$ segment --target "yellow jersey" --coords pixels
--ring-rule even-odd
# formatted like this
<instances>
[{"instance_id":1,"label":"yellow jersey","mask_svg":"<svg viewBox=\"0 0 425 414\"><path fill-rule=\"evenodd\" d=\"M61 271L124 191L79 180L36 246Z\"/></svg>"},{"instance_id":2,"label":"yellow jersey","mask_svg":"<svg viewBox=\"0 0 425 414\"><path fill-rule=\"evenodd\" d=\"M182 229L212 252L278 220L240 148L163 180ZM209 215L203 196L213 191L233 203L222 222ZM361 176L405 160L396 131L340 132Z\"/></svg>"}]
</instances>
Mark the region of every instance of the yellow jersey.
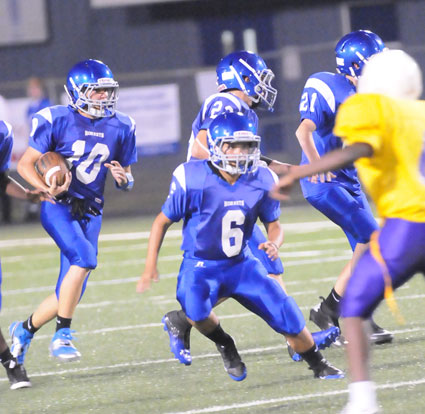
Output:
<instances>
[{"instance_id":1,"label":"yellow jersey","mask_svg":"<svg viewBox=\"0 0 425 414\"><path fill-rule=\"evenodd\" d=\"M425 222L425 101L402 100L374 94L357 94L350 97L340 106L336 119L334 133L343 139L345 145L351 145L355 143L368 143L373 149L373 155L369 158L360 158L355 163L362 183L376 205L379 215L384 218L399 218L416 222Z\"/></svg>"}]
</instances>

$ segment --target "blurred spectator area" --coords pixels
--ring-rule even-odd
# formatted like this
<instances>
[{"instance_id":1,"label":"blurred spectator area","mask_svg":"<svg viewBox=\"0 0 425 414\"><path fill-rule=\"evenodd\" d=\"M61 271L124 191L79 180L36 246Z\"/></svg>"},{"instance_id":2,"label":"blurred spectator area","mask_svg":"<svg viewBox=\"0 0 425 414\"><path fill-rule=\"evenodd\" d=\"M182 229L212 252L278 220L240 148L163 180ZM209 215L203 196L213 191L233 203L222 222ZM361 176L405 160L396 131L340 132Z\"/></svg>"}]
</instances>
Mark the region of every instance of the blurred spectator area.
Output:
<instances>
[{"instance_id":1,"label":"blurred spectator area","mask_svg":"<svg viewBox=\"0 0 425 414\"><path fill-rule=\"evenodd\" d=\"M10 117L8 121L14 126L16 140L15 161L26 147L29 131L23 112L27 105L26 90L27 80L34 75L44 81L49 99L56 104L66 103L63 87L67 71L78 61L89 58L97 58L109 65L120 84L120 99L117 108L136 118L140 153L139 163L132 167L136 181L134 191L128 195L116 191L110 179L107 186L105 215L157 213L167 194L171 173L178 164L185 161L191 125L203 100L215 90L215 65L222 56L233 50L250 49L260 54L276 75L274 83L279 91L274 112L259 112L263 151L267 155L286 162L299 163L300 151L294 132L299 122L298 107L301 91L308 76L317 71L334 71L335 65L333 49L338 39L347 32L361 28L373 30L391 47L400 47L411 53L425 68L425 0L344 2L340 1L214 0L171 1L145 4L136 0L126 0L120 4L140 3L119 7L104 7L119 2L111 0L103 2L92 0L70 0L63 2L52 0L37 0L44 8L47 40L16 46L0 46L1 75L0 92L7 100ZM302 199L298 191L294 193L294 203Z\"/></svg>"}]
</instances>

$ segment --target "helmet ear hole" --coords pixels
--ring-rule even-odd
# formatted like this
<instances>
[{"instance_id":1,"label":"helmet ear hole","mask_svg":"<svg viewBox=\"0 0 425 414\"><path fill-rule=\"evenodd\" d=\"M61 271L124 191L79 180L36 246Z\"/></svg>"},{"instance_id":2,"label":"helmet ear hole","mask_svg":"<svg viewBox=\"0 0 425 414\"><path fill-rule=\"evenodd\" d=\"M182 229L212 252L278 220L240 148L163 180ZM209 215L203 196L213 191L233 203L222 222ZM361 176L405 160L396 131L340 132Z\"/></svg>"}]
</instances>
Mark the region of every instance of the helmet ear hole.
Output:
<instances>
[{"instance_id":1,"label":"helmet ear hole","mask_svg":"<svg viewBox=\"0 0 425 414\"><path fill-rule=\"evenodd\" d=\"M357 30L342 37L338 42L335 48L337 71L340 73L356 77L359 77L362 69L367 60L372 56L385 50L385 46L381 38L374 33L367 30Z\"/></svg>"}]
</instances>

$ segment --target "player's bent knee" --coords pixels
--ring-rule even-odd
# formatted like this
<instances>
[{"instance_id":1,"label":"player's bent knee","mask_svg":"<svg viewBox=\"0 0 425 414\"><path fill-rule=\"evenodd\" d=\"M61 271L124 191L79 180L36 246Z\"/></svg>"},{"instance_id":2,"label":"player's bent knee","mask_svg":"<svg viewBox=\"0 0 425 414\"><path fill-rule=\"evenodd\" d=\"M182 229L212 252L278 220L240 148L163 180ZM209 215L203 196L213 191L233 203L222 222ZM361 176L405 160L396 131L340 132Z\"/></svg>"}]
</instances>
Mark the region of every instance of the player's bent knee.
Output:
<instances>
[{"instance_id":1,"label":"player's bent knee","mask_svg":"<svg viewBox=\"0 0 425 414\"><path fill-rule=\"evenodd\" d=\"M74 257L74 260L70 262L82 268L85 268L89 270L94 270L97 266L97 255L95 250L90 244L89 246L83 249L79 249Z\"/></svg>"},{"instance_id":2,"label":"player's bent knee","mask_svg":"<svg viewBox=\"0 0 425 414\"><path fill-rule=\"evenodd\" d=\"M74 265L88 270L94 270L97 266L97 257L95 256L83 255L85 256L79 256L70 261L71 265Z\"/></svg>"}]
</instances>

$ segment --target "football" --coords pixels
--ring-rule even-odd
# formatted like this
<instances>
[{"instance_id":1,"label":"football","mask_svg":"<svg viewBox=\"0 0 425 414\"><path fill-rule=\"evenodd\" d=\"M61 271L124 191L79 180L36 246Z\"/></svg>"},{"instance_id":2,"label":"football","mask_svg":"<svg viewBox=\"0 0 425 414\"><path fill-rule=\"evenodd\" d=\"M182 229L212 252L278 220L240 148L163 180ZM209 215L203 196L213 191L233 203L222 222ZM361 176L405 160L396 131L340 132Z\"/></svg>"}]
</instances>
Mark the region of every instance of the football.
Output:
<instances>
[{"instance_id":1,"label":"football","mask_svg":"<svg viewBox=\"0 0 425 414\"><path fill-rule=\"evenodd\" d=\"M35 168L37 172L47 186L51 186L53 177L55 176L57 185L60 186L65 182L65 174L69 171L69 167L67 162L64 157L60 154L55 152L48 152L41 155L35 164Z\"/></svg>"}]
</instances>

